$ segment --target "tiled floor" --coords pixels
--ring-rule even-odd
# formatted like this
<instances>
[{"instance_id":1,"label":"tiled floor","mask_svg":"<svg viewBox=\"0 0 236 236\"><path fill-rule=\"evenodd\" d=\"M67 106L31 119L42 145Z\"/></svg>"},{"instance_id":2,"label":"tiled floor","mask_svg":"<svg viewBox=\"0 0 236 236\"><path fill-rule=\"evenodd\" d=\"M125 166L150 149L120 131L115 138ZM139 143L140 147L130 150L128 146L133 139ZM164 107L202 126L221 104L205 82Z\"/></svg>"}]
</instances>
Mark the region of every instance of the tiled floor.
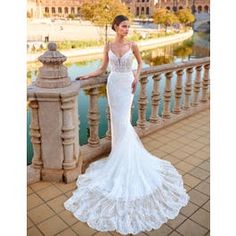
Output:
<instances>
[{"instance_id":1,"label":"tiled floor","mask_svg":"<svg viewBox=\"0 0 236 236\"><path fill-rule=\"evenodd\" d=\"M183 176L185 186L190 196L190 201L188 205L181 209L180 213L174 220L170 220L159 229L140 233L138 236L194 236L206 236L210 235L210 164L209 129L210 127L209 110L205 110L144 138L141 139L147 150L160 158L168 160L174 165ZM69 184L49 182L39 182L28 186L27 196L28 209L27 220L28 236L52 235L65 236L72 236L76 235L83 236L104 236L121 235L115 232L99 232L91 228L85 223L80 222L69 212L64 209L63 202L71 196L72 192L76 187L75 182Z\"/></svg>"}]
</instances>

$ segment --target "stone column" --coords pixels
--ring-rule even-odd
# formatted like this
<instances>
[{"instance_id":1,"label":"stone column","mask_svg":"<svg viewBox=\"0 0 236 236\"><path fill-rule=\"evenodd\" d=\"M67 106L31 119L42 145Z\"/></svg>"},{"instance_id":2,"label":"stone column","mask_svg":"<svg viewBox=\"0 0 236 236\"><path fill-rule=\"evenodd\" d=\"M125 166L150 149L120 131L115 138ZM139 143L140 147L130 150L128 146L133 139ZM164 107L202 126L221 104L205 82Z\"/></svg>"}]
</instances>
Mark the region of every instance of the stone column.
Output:
<instances>
[{"instance_id":1,"label":"stone column","mask_svg":"<svg viewBox=\"0 0 236 236\"><path fill-rule=\"evenodd\" d=\"M187 68L186 72L187 71L185 86L185 96L183 109L187 110L188 109L190 108L190 99L192 88L192 84L191 80L192 76L193 68Z\"/></svg>"},{"instance_id":2,"label":"stone column","mask_svg":"<svg viewBox=\"0 0 236 236\"><path fill-rule=\"evenodd\" d=\"M175 91L175 103L173 113L178 114L181 112L181 105L182 89L182 84L183 70L179 70L175 73L177 73L177 77Z\"/></svg>"},{"instance_id":3,"label":"stone column","mask_svg":"<svg viewBox=\"0 0 236 236\"><path fill-rule=\"evenodd\" d=\"M39 61L44 65L39 68L39 73L35 83L28 87L28 97L32 111L32 127L31 131L32 137L36 137L37 133L37 143L34 149L34 157L32 163L31 168L38 168L38 166L42 166L39 180L54 181L62 181L69 182L75 180L75 175L71 176L70 174L77 168L77 172L80 173L80 166L78 166L79 154L78 118L77 103L77 97L78 93L68 76L67 68L62 63L66 61L66 57L56 50L56 43L49 43L47 51L39 57ZM39 147L41 141L41 147ZM32 179L29 175L29 179Z\"/></svg>"},{"instance_id":4,"label":"stone column","mask_svg":"<svg viewBox=\"0 0 236 236\"><path fill-rule=\"evenodd\" d=\"M160 74L154 74L153 77L153 89L151 99L152 97L152 108L151 112L150 121L152 123L158 123L160 119L159 115L158 114L159 107L160 95L159 87L160 79Z\"/></svg>"},{"instance_id":5,"label":"stone column","mask_svg":"<svg viewBox=\"0 0 236 236\"><path fill-rule=\"evenodd\" d=\"M89 146L94 147L98 146L100 143L99 134L98 136L99 122L99 111L97 101L98 103L98 96L99 92L97 87L92 87L94 88L89 89L89 93L90 99L89 107L88 122L90 130L90 136L88 140L88 142Z\"/></svg>"},{"instance_id":6,"label":"stone column","mask_svg":"<svg viewBox=\"0 0 236 236\"><path fill-rule=\"evenodd\" d=\"M138 115L137 127L143 129L147 128L146 127L146 109L148 102L146 92L146 85L148 81L146 74L145 76L140 77L140 92L138 102L139 106Z\"/></svg>"},{"instance_id":7,"label":"stone column","mask_svg":"<svg viewBox=\"0 0 236 236\"><path fill-rule=\"evenodd\" d=\"M171 118L170 109L171 92L171 86L172 72L168 72L165 74L166 78L166 82L165 86L164 99L163 108L162 117L165 119L169 119Z\"/></svg>"},{"instance_id":8,"label":"stone column","mask_svg":"<svg viewBox=\"0 0 236 236\"><path fill-rule=\"evenodd\" d=\"M209 72L210 64L206 64L205 66L204 64L204 75L202 83L202 93L201 102L203 102L204 103L208 101L208 99L209 95L207 94L209 82Z\"/></svg>"},{"instance_id":9,"label":"stone column","mask_svg":"<svg viewBox=\"0 0 236 236\"><path fill-rule=\"evenodd\" d=\"M41 154L41 137L39 124L38 111L38 107L39 109L38 103L35 97L29 99L29 105L31 109L32 113L31 114L31 121L30 130L31 140L33 148L33 153L32 166L37 169L41 169L43 165Z\"/></svg>"},{"instance_id":10,"label":"stone column","mask_svg":"<svg viewBox=\"0 0 236 236\"><path fill-rule=\"evenodd\" d=\"M198 66L194 69L196 69L196 77L194 83L194 94L192 104L192 106L198 106L199 104L198 98L199 96L201 85L201 74L202 66Z\"/></svg>"}]
</instances>

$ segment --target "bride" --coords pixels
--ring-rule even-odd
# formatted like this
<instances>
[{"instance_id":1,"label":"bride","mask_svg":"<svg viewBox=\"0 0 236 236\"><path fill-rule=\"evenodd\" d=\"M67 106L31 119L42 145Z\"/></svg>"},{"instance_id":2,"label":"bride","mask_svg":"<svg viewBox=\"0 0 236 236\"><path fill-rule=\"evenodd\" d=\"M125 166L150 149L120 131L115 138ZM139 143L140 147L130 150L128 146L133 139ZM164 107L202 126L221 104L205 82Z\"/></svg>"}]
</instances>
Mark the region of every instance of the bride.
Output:
<instances>
[{"instance_id":1,"label":"bride","mask_svg":"<svg viewBox=\"0 0 236 236\"><path fill-rule=\"evenodd\" d=\"M82 80L97 76L105 72L109 62L111 67L111 71L107 79L106 90L107 88L107 100L109 105L111 117L111 133L112 137L111 150L110 154L106 157L93 162L89 165L84 174L79 175L76 181L77 189L73 191L73 195L64 202L64 207L69 211L78 219L83 222L87 222L90 227L99 231L116 231L121 234L137 234L143 231L148 231L159 228L170 219L174 219L179 213L180 209L188 203L189 197L184 187L182 177L170 162L153 155L146 150L134 129L130 121L131 115L131 107L142 65L142 61L137 44L126 40L125 37L129 31L129 21L127 17L122 15L117 15L112 24L112 29L116 32L116 36L113 42L107 43L104 47L104 55L103 62L99 69L87 75L77 78ZM133 54L138 62L138 67L135 74L132 70Z\"/></svg>"}]
</instances>

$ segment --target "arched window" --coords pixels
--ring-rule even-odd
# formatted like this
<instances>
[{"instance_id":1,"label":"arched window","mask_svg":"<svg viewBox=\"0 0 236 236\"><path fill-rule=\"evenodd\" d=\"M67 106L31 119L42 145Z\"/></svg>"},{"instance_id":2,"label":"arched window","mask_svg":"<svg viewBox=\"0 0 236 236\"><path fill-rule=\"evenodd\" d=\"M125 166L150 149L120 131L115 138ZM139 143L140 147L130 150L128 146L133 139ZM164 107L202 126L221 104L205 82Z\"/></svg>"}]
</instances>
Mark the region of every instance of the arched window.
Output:
<instances>
[{"instance_id":1,"label":"arched window","mask_svg":"<svg viewBox=\"0 0 236 236\"><path fill-rule=\"evenodd\" d=\"M49 8L47 7L45 7L45 13L49 13Z\"/></svg>"},{"instance_id":2,"label":"arched window","mask_svg":"<svg viewBox=\"0 0 236 236\"><path fill-rule=\"evenodd\" d=\"M60 6L58 9L58 13L62 13L62 8Z\"/></svg>"},{"instance_id":3,"label":"arched window","mask_svg":"<svg viewBox=\"0 0 236 236\"><path fill-rule=\"evenodd\" d=\"M77 11L78 16L80 13L80 8L78 6Z\"/></svg>"},{"instance_id":4,"label":"arched window","mask_svg":"<svg viewBox=\"0 0 236 236\"><path fill-rule=\"evenodd\" d=\"M204 12L208 13L209 12L209 8L208 5L205 5L204 8Z\"/></svg>"},{"instance_id":5,"label":"arched window","mask_svg":"<svg viewBox=\"0 0 236 236\"><path fill-rule=\"evenodd\" d=\"M144 7L142 7L141 10L141 14L144 14Z\"/></svg>"},{"instance_id":6,"label":"arched window","mask_svg":"<svg viewBox=\"0 0 236 236\"><path fill-rule=\"evenodd\" d=\"M146 10L146 15L149 15L149 7L147 7Z\"/></svg>"},{"instance_id":7,"label":"arched window","mask_svg":"<svg viewBox=\"0 0 236 236\"><path fill-rule=\"evenodd\" d=\"M198 9L198 13L201 13L202 11L202 6L200 4L197 9Z\"/></svg>"},{"instance_id":8,"label":"arched window","mask_svg":"<svg viewBox=\"0 0 236 236\"><path fill-rule=\"evenodd\" d=\"M52 13L56 13L55 8L56 7L52 7Z\"/></svg>"},{"instance_id":9,"label":"arched window","mask_svg":"<svg viewBox=\"0 0 236 236\"><path fill-rule=\"evenodd\" d=\"M136 10L136 16L139 16L139 7L137 7Z\"/></svg>"},{"instance_id":10,"label":"arched window","mask_svg":"<svg viewBox=\"0 0 236 236\"><path fill-rule=\"evenodd\" d=\"M171 9L175 12L177 11L177 7L175 6Z\"/></svg>"},{"instance_id":11,"label":"arched window","mask_svg":"<svg viewBox=\"0 0 236 236\"><path fill-rule=\"evenodd\" d=\"M179 10L182 10L184 8L181 6L179 6Z\"/></svg>"},{"instance_id":12,"label":"arched window","mask_svg":"<svg viewBox=\"0 0 236 236\"><path fill-rule=\"evenodd\" d=\"M65 7L64 10L65 13L68 14L68 7Z\"/></svg>"},{"instance_id":13,"label":"arched window","mask_svg":"<svg viewBox=\"0 0 236 236\"><path fill-rule=\"evenodd\" d=\"M71 13L73 13L74 15L75 11L73 6L71 9Z\"/></svg>"},{"instance_id":14,"label":"arched window","mask_svg":"<svg viewBox=\"0 0 236 236\"><path fill-rule=\"evenodd\" d=\"M165 8L168 10L170 10L170 7L168 6Z\"/></svg>"}]
</instances>

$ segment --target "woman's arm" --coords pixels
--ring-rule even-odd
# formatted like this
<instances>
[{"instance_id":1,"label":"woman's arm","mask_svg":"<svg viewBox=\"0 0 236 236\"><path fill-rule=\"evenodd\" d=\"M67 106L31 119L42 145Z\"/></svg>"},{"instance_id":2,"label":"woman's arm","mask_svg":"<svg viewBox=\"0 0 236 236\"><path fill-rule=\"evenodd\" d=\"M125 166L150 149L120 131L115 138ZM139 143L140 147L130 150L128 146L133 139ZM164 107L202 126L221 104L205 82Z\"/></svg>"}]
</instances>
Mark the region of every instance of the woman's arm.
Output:
<instances>
[{"instance_id":1,"label":"woman's arm","mask_svg":"<svg viewBox=\"0 0 236 236\"><path fill-rule=\"evenodd\" d=\"M138 80L142 69L142 60L139 50L138 46L135 42L131 43L134 45L132 46L134 54L138 63L138 67L136 71L136 73L134 73L135 80L139 81Z\"/></svg>"},{"instance_id":2,"label":"woman's arm","mask_svg":"<svg viewBox=\"0 0 236 236\"><path fill-rule=\"evenodd\" d=\"M77 77L76 80L80 80L87 79L89 78L98 76L102 74L106 71L108 64L109 60L108 55L108 44L105 44L103 52L103 61L100 67L95 71L83 76Z\"/></svg>"},{"instance_id":3,"label":"woman's arm","mask_svg":"<svg viewBox=\"0 0 236 236\"><path fill-rule=\"evenodd\" d=\"M140 74L142 69L142 59L137 45L134 41L132 46L132 48L135 56L138 63L138 67L136 71L135 73L134 71L134 81L133 81L131 86L132 88L132 93L135 93L136 88L138 83Z\"/></svg>"}]
</instances>

